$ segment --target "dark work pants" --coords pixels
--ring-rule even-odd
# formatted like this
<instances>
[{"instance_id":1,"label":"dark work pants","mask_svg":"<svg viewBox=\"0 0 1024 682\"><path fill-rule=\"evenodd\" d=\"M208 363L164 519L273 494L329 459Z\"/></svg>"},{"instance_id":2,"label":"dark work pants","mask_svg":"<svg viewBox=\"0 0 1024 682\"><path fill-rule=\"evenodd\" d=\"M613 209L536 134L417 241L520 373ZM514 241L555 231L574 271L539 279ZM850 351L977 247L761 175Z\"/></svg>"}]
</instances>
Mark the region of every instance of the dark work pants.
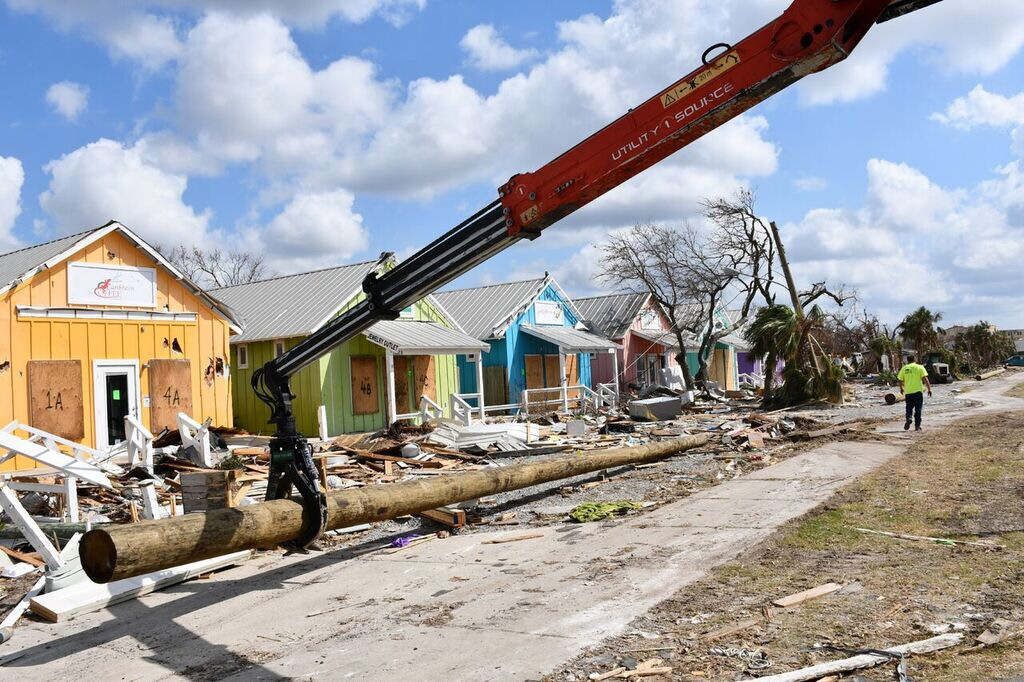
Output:
<instances>
[{"instance_id":1,"label":"dark work pants","mask_svg":"<svg viewBox=\"0 0 1024 682\"><path fill-rule=\"evenodd\" d=\"M920 427L922 422L922 412L924 395L922 391L905 395L906 413L906 419L909 423L913 417L916 427Z\"/></svg>"}]
</instances>

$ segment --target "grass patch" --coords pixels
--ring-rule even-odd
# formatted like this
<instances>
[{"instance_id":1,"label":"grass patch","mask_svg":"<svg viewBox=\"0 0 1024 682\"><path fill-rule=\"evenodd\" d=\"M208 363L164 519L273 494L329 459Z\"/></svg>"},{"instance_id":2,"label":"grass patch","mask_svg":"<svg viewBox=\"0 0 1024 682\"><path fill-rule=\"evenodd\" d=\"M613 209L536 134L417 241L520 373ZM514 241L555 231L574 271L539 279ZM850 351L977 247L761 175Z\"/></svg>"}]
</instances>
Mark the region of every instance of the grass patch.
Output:
<instances>
[{"instance_id":1,"label":"grass patch","mask_svg":"<svg viewBox=\"0 0 1024 682\"><path fill-rule=\"evenodd\" d=\"M712 653L703 633L751 618L759 623L712 645L763 649L773 663L771 674L837 658L810 654L805 649L818 641L853 647L885 647L932 637L929 627L949 623L966 623L968 644L996 618L1024 623L1024 413L973 417L913 441L906 452L841 491L828 505L784 526L768 541L681 591L634 623L638 629L662 633L656 646L674 646L681 654L659 652L674 669L674 679L738 679L744 675L743 663ZM974 653L961 655L959 650L912 658L910 673L916 680L949 681L1003 679L1024 675L1024 640L1018 639ZM789 609L772 609L769 623L762 608L773 599L831 581L849 586L841 592ZM899 539L857 532L856 527L917 535L999 543L1007 548L1001 551ZM867 680L892 680L892 665L861 672ZM637 644L614 640L604 645L606 652L621 651Z\"/></svg>"},{"instance_id":2,"label":"grass patch","mask_svg":"<svg viewBox=\"0 0 1024 682\"><path fill-rule=\"evenodd\" d=\"M1024 381L1007 392L1007 395L1012 396L1010 397L1024 398Z\"/></svg>"}]
</instances>

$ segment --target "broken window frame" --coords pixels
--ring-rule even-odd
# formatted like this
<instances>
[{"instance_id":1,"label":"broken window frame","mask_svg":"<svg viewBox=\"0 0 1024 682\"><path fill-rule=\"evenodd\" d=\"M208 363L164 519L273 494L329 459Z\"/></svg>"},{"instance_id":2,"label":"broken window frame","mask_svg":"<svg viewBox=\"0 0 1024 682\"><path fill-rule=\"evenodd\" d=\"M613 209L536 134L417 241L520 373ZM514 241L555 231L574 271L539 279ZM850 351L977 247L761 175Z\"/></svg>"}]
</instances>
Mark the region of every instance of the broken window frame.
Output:
<instances>
[{"instance_id":1,"label":"broken window frame","mask_svg":"<svg viewBox=\"0 0 1024 682\"><path fill-rule=\"evenodd\" d=\"M248 348L247 344L238 344L236 347L236 351L237 365L239 369L248 369Z\"/></svg>"},{"instance_id":2,"label":"broken window frame","mask_svg":"<svg viewBox=\"0 0 1024 682\"><path fill-rule=\"evenodd\" d=\"M281 357L279 356L283 355L286 349L285 346L285 342L282 340L275 340L273 343L274 358Z\"/></svg>"}]
</instances>

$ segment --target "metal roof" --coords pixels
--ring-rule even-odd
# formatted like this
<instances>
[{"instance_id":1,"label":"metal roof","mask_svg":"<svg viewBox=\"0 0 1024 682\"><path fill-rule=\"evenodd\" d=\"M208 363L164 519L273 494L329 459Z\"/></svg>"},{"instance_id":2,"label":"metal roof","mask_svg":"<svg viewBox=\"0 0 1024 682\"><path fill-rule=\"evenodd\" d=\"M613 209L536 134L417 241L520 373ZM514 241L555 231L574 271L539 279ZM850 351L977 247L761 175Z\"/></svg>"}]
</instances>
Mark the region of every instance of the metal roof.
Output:
<instances>
[{"instance_id":1,"label":"metal roof","mask_svg":"<svg viewBox=\"0 0 1024 682\"><path fill-rule=\"evenodd\" d=\"M490 339L500 335L504 330L503 323L507 323L515 314L530 304L548 284L548 276L534 279L480 287L447 291L435 293L434 296L465 332L476 339Z\"/></svg>"},{"instance_id":2,"label":"metal roof","mask_svg":"<svg viewBox=\"0 0 1024 682\"><path fill-rule=\"evenodd\" d=\"M636 318L640 313L650 294L644 293L623 293L602 296L574 299L588 327L594 332L610 339L622 339Z\"/></svg>"},{"instance_id":3,"label":"metal roof","mask_svg":"<svg viewBox=\"0 0 1024 682\"><path fill-rule=\"evenodd\" d=\"M652 343L663 346L667 350L678 350L678 345L674 333L667 330L663 331L649 330L641 330L633 329L632 334L640 337Z\"/></svg>"},{"instance_id":4,"label":"metal roof","mask_svg":"<svg viewBox=\"0 0 1024 682\"><path fill-rule=\"evenodd\" d=\"M597 352L618 349L619 345L588 332L569 327L521 325L519 329L540 339L556 345L564 352Z\"/></svg>"},{"instance_id":5,"label":"metal roof","mask_svg":"<svg viewBox=\"0 0 1024 682\"><path fill-rule=\"evenodd\" d=\"M228 305L243 318L243 332L231 339L232 344L309 335L329 320L361 290L361 284L366 274L375 269L380 261L374 260L306 273L283 276L255 282L209 290L211 294Z\"/></svg>"},{"instance_id":6,"label":"metal roof","mask_svg":"<svg viewBox=\"0 0 1024 682\"><path fill-rule=\"evenodd\" d=\"M83 240L100 228L64 237L41 244L0 255L0 287L6 289L17 284L31 273L51 259L62 254L67 251L78 242Z\"/></svg>"},{"instance_id":7,"label":"metal roof","mask_svg":"<svg viewBox=\"0 0 1024 682\"><path fill-rule=\"evenodd\" d=\"M376 323L363 333L366 338L375 344L390 350L396 355L447 355L476 353L487 349L488 345L460 331L447 328L435 322L424 322L408 320L390 320Z\"/></svg>"},{"instance_id":8,"label":"metal roof","mask_svg":"<svg viewBox=\"0 0 1024 682\"><path fill-rule=\"evenodd\" d=\"M192 293L202 300L211 308L225 317L231 324L232 331L239 331L239 321L235 312L191 281L158 251L121 223L112 220L102 226L30 247L0 255L0 293L4 293L37 274L41 270L51 267L69 257L86 246L114 231L119 232L174 276Z\"/></svg>"}]
</instances>

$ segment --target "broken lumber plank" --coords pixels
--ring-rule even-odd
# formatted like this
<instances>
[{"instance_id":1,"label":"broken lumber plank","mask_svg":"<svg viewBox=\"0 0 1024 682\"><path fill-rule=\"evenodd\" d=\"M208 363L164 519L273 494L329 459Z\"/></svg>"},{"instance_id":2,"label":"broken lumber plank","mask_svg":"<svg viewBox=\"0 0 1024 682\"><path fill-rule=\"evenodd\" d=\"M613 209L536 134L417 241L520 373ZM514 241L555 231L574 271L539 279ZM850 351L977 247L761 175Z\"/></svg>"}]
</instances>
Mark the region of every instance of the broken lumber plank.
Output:
<instances>
[{"instance_id":1,"label":"broken lumber plank","mask_svg":"<svg viewBox=\"0 0 1024 682\"><path fill-rule=\"evenodd\" d=\"M451 528L460 528L466 526L466 515L464 510L444 507L439 509L428 510L418 513L421 516Z\"/></svg>"},{"instance_id":2,"label":"broken lumber plank","mask_svg":"<svg viewBox=\"0 0 1024 682\"><path fill-rule=\"evenodd\" d=\"M277 545L298 537L303 528L303 508L297 500L278 499L233 509L227 509L95 529L84 536L79 549L83 567L89 577L96 582L108 582L152 572L233 551ZM612 468L653 461L706 445L710 436L702 434L640 446L595 452L584 457L573 454L514 464L380 485L334 491L327 494L328 514L326 530L384 520L456 503Z\"/></svg>"},{"instance_id":3,"label":"broken lumber plank","mask_svg":"<svg viewBox=\"0 0 1024 682\"><path fill-rule=\"evenodd\" d=\"M830 594L842 588L842 584L832 583L828 583L772 601L772 604L779 607L789 607Z\"/></svg>"},{"instance_id":4,"label":"broken lumber plank","mask_svg":"<svg viewBox=\"0 0 1024 682\"><path fill-rule=\"evenodd\" d=\"M441 468L444 466L443 462L434 460L423 460L384 454L359 451L355 456L358 459L370 459L385 462L389 462L400 463L427 468Z\"/></svg>"},{"instance_id":5,"label":"broken lumber plank","mask_svg":"<svg viewBox=\"0 0 1024 682\"><path fill-rule=\"evenodd\" d=\"M943 538L890 532L861 528L855 528L856 531L869 534L874 534L906 540L917 541L925 541L948 545L963 545L980 547L990 549L1000 550L1005 549L1005 545L990 543L958 540Z\"/></svg>"},{"instance_id":6,"label":"broken lumber plank","mask_svg":"<svg viewBox=\"0 0 1024 682\"><path fill-rule=\"evenodd\" d=\"M798 682L815 681L833 674L846 672L876 666L892 660L891 658L872 654L863 654L848 658L820 664L794 671L757 678L761 682ZM884 649L888 653L901 655L930 653L952 647L962 643L963 633L948 633L928 639Z\"/></svg>"},{"instance_id":7,"label":"broken lumber plank","mask_svg":"<svg viewBox=\"0 0 1024 682\"><path fill-rule=\"evenodd\" d=\"M724 626L709 632L702 636L705 641L710 642L733 635L756 625L757 619L748 619L735 624Z\"/></svg>"},{"instance_id":8,"label":"broken lumber plank","mask_svg":"<svg viewBox=\"0 0 1024 682\"><path fill-rule=\"evenodd\" d=\"M44 561L39 558L38 554L34 552L29 554L24 553L5 547L7 546L0 545L0 551L15 559L29 564L36 567L43 567L46 565Z\"/></svg>"},{"instance_id":9,"label":"broken lumber plank","mask_svg":"<svg viewBox=\"0 0 1024 682\"><path fill-rule=\"evenodd\" d=\"M165 588L169 586L243 561L251 555L250 549L217 557L203 560L149 574L138 576L101 585L85 581L57 591L35 597L29 602L32 612L52 622L60 622Z\"/></svg>"},{"instance_id":10,"label":"broken lumber plank","mask_svg":"<svg viewBox=\"0 0 1024 682\"><path fill-rule=\"evenodd\" d=\"M544 533L531 533L515 536L510 536L483 541L481 544L500 544L519 541L544 537Z\"/></svg>"}]
</instances>

